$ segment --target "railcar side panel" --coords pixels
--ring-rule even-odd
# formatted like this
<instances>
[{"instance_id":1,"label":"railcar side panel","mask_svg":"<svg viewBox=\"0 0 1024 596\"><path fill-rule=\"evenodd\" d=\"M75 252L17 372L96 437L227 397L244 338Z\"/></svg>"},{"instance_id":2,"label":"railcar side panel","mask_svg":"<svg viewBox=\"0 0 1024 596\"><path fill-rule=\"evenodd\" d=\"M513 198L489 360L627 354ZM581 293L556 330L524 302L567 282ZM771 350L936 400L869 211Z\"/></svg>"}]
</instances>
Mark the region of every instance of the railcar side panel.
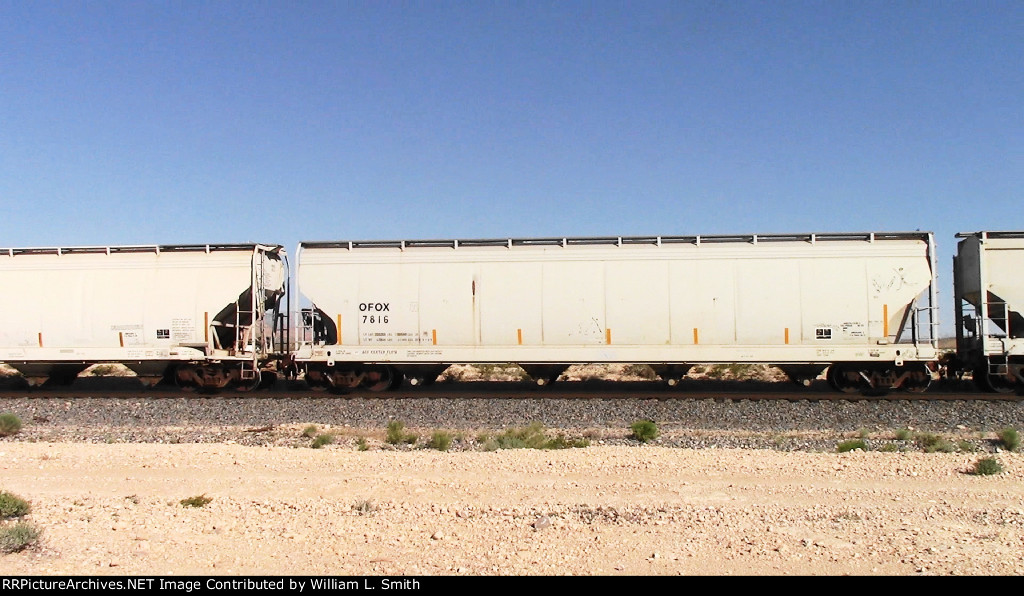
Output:
<instances>
[{"instance_id":1,"label":"railcar side panel","mask_svg":"<svg viewBox=\"0 0 1024 596\"><path fill-rule=\"evenodd\" d=\"M494 263L492 267L482 268L477 289L481 333L480 340L481 345L543 345L544 339L543 329L544 313L543 294L534 290L543 284L543 271L529 263L511 262L507 263Z\"/></svg>"},{"instance_id":2,"label":"railcar side panel","mask_svg":"<svg viewBox=\"0 0 1024 596\"><path fill-rule=\"evenodd\" d=\"M611 338L607 337L603 329L599 329L598 341L634 345L671 345L672 320L669 261L633 261L610 261L605 264L606 287L600 290L605 294L607 317L605 328L611 330Z\"/></svg>"},{"instance_id":3,"label":"railcar side panel","mask_svg":"<svg viewBox=\"0 0 1024 596\"><path fill-rule=\"evenodd\" d=\"M933 241L929 233L780 237L599 239L337 243L300 244L298 289L328 320L341 322L342 337L334 346L306 342L297 353L300 362L401 363L510 362L529 363L620 362L673 363L734 362L798 363L927 361L935 358ZM918 308L929 314L928 328L914 328Z\"/></svg>"}]
</instances>

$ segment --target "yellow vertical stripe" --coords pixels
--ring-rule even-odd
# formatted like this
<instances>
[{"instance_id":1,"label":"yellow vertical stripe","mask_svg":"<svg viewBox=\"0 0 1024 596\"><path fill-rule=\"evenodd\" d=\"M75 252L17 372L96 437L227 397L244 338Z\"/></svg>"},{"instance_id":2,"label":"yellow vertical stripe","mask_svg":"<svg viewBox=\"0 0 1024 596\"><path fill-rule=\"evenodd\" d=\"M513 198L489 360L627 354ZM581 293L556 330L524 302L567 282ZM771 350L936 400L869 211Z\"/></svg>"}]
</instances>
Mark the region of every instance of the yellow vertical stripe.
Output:
<instances>
[{"instance_id":1,"label":"yellow vertical stripe","mask_svg":"<svg viewBox=\"0 0 1024 596\"><path fill-rule=\"evenodd\" d=\"M436 329L432 329L432 339L433 345L437 345L437 333Z\"/></svg>"},{"instance_id":2,"label":"yellow vertical stripe","mask_svg":"<svg viewBox=\"0 0 1024 596\"><path fill-rule=\"evenodd\" d=\"M204 343L209 344L209 313L204 311Z\"/></svg>"},{"instance_id":3,"label":"yellow vertical stripe","mask_svg":"<svg viewBox=\"0 0 1024 596\"><path fill-rule=\"evenodd\" d=\"M883 334L886 339L889 335L889 326L888 305L884 303L883 308Z\"/></svg>"},{"instance_id":4,"label":"yellow vertical stripe","mask_svg":"<svg viewBox=\"0 0 1024 596\"><path fill-rule=\"evenodd\" d=\"M42 334L40 331L38 334L38 341L39 347L43 347L43 343Z\"/></svg>"},{"instance_id":5,"label":"yellow vertical stripe","mask_svg":"<svg viewBox=\"0 0 1024 596\"><path fill-rule=\"evenodd\" d=\"M522 330L520 327L517 331L518 344L521 345L523 344Z\"/></svg>"},{"instance_id":6,"label":"yellow vertical stripe","mask_svg":"<svg viewBox=\"0 0 1024 596\"><path fill-rule=\"evenodd\" d=\"M785 328L785 344L789 344L790 343L790 339L789 328Z\"/></svg>"},{"instance_id":7,"label":"yellow vertical stripe","mask_svg":"<svg viewBox=\"0 0 1024 596\"><path fill-rule=\"evenodd\" d=\"M338 313L337 318L337 341L336 345L342 345L342 315Z\"/></svg>"},{"instance_id":8,"label":"yellow vertical stripe","mask_svg":"<svg viewBox=\"0 0 1024 596\"><path fill-rule=\"evenodd\" d=\"M699 335L698 328L693 328L693 342L695 345L699 344Z\"/></svg>"},{"instance_id":9,"label":"yellow vertical stripe","mask_svg":"<svg viewBox=\"0 0 1024 596\"><path fill-rule=\"evenodd\" d=\"M611 332L610 328L606 328L606 344L610 345L612 343L611 340Z\"/></svg>"}]
</instances>

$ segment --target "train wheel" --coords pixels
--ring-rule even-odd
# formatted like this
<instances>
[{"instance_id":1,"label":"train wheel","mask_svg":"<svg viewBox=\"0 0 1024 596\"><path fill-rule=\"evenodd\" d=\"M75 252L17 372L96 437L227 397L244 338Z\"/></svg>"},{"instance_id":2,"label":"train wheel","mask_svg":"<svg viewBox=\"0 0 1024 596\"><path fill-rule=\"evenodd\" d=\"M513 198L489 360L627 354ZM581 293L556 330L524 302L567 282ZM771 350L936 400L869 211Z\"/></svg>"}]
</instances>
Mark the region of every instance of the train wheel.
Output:
<instances>
[{"instance_id":1,"label":"train wheel","mask_svg":"<svg viewBox=\"0 0 1024 596\"><path fill-rule=\"evenodd\" d=\"M1013 393L1017 389L1016 384L1004 376L1000 375L993 375L989 373L986 366L982 366L975 370L973 374L975 384L980 390L991 393L998 393L1002 394Z\"/></svg>"},{"instance_id":2,"label":"train wheel","mask_svg":"<svg viewBox=\"0 0 1024 596\"><path fill-rule=\"evenodd\" d=\"M335 395L343 395L347 394L351 391L351 387L348 383L349 379L346 377L338 375L325 375L322 371L316 370L308 370L304 376L304 380L305 386L315 392L320 393L328 392Z\"/></svg>"},{"instance_id":3,"label":"train wheel","mask_svg":"<svg viewBox=\"0 0 1024 596\"><path fill-rule=\"evenodd\" d=\"M236 390L242 392L250 392L260 387L263 381L261 371L254 371L256 375L252 378L239 380L235 387Z\"/></svg>"},{"instance_id":4,"label":"train wheel","mask_svg":"<svg viewBox=\"0 0 1024 596\"><path fill-rule=\"evenodd\" d=\"M922 363L910 368L907 372L907 378L903 381L902 388L911 393L924 393L930 386L932 379L932 375L930 370L926 364Z\"/></svg>"},{"instance_id":5,"label":"train wheel","mask_svg":"<svg viewBox=\"0 0 1024 596\"><path fill-rule=\"evenodd\" d=\"M170 369L173 384L180 390L190 393L194 393L198 390L198 386L194 380L195 376L194 365L181 365Z\"/></svg>"},{"instance_id":6,"label":"train wheel","mask_svg":"<svg viewBox=\"0 0 1024 596\"><path fill-rule=\"evenodd\" d=\"M319 370L308 370L303 375L302 381L306 387L315 391L326 391L328 387L328 383L324 380L324 376Z\"/></svg>"},{"instance_id":7,"label":"train wheel","mask_svg":"<svg viewBox=\"0 0 1024 596\"><path fill-rule=\"evenodd\" d=\"M354 369L334 367L325 371L321 376L321 380L331 393L336 394L347 394L353 389L360 386L363 376L357 373Z\"/></svg>"},{"instance_id":8,"label":"train wheel","mask_svg":"<svg viewBox=\"0 0 1024 596\"><path fill-rule=\"evenodd\" d=\"M376 366L367 368L360 386L374 392L384 391L390 388L395 382L396 376L396 372L391 366Z\"/></svg>"},{"instance_id":9,"label":"train wheel","mask_svg":"<svg viewBox=\"0 0 1024 596\"><path fill-rule=\"evenodd\" d=\"M845 393L856 393L862 390L862 381L859 371L848 368L838 364L833 364L828 369L826 375L826 379L830 386L837 391Z\"/></svg>"}]
</instances>

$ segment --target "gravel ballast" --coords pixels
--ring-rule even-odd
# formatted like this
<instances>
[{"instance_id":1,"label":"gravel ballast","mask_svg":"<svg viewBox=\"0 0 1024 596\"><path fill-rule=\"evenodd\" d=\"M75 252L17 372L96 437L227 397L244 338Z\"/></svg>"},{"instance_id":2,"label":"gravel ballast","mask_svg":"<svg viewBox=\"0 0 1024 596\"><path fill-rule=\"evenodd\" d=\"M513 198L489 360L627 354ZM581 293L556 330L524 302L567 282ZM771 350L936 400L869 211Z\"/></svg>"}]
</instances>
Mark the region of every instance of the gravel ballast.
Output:
<instances>
[{"instance_id":1,"label":"gravel ballast","mask_svg":"<svg viewBox=\"0 0 1024 596\"><path fill-rule=\"evenodd\" d=\"M783 450L833 450L838 440L866 434L881 446L900 429L942 434L952 440L964 440L979 450L989 450L993 434L1006 427L1024 428L1024 401L883 401L800 401L730 398L704 399L637 399L608 397L587 399L473 397L400 399L381 397L258 397L158 398L133 395L113 397L0 397L0 412L16 413L26 425L18 440L95 442L217 443L228 441L249 445L288 444L294 430L312 424L339 432L339 438L361 436L382 438L388 422L398 419L411 430L427 437L432 430L449 430L472 438L481 433L536 424L567 435L612 443L625 441L631 424L638 420L654 420L661 432L657 445L689 448L753 448Z\"/></svg>"}]
</instances>

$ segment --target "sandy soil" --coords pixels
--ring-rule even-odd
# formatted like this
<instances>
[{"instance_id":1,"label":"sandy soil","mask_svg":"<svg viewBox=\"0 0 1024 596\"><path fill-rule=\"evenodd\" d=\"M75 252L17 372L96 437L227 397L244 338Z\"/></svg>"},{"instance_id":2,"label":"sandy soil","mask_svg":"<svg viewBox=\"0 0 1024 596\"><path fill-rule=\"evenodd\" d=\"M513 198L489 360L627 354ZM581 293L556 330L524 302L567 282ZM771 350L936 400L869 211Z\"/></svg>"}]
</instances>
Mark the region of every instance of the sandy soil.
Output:
<instances>
[{"instance_id":1,"label":"sandy soil","mask_svg":"<svg viewBox=\"0 0 1024 596\"><path fill-rule=\"evenodd\" d=\"M740 574L1023 574L1024 565L1024 456L1000 453L1006 472L994 477L967 474L979 456L970 454L773 452L765 450L689 450L644 446L599 446L558 451L512 450L491 452L359 451L337 445L322 449L222 445L72 444L0 442L0 488L27 498L34 508L27 519L44 531L38 547L0 557L0 575L309 574L313 575ZM199 494L213 498L204 508L186 508L179 501Z\"/></svg>"}]
</instances>

